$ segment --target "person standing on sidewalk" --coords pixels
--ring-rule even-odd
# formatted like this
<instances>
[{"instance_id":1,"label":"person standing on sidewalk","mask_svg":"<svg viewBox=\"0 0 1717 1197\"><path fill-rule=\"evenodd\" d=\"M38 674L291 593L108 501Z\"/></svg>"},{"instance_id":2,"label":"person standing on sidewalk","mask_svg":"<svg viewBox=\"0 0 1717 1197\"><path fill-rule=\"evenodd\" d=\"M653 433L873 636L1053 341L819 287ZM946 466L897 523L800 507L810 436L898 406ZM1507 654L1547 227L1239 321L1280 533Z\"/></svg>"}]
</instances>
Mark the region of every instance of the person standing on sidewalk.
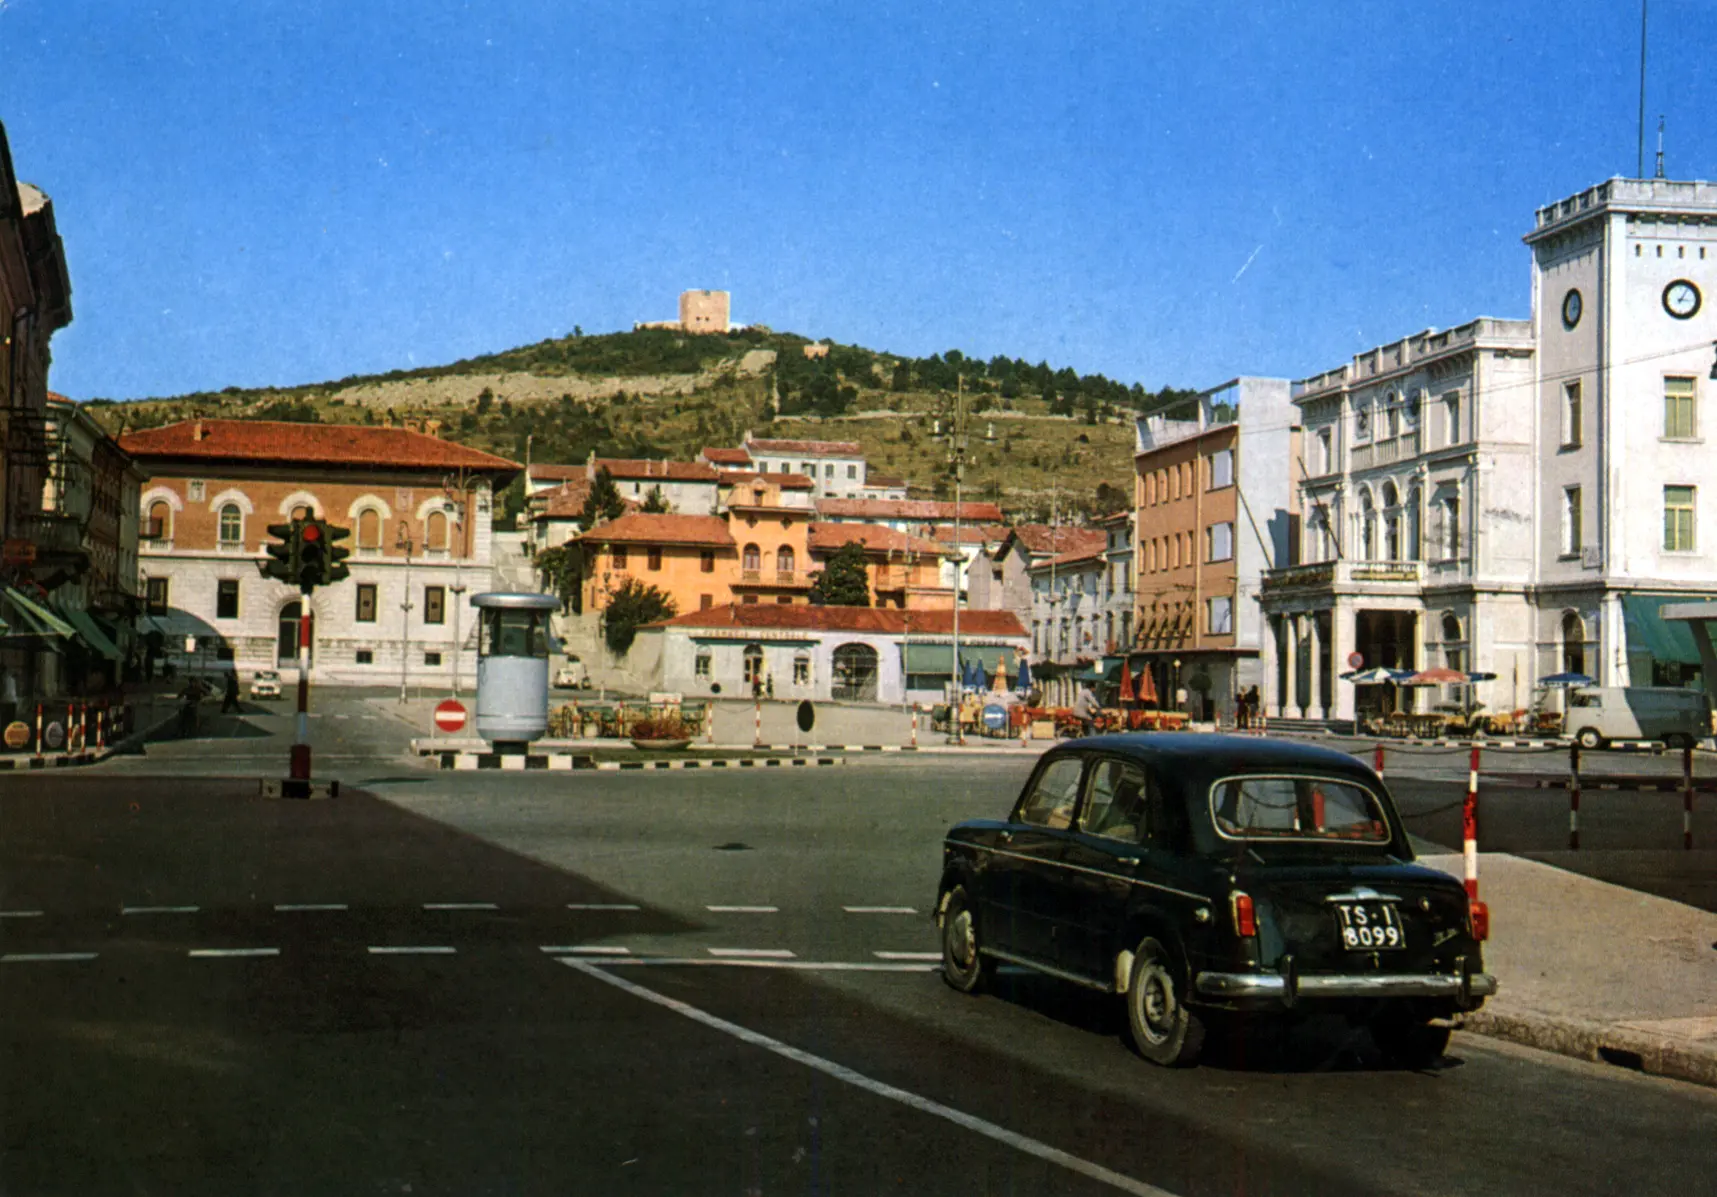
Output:
<instances>
[{"instance_id":1,"label":"person standing on sidewalk","mask_svg":"<svg viewBox=\"0 0 1717 1197\"><path fill-rule=\"evenodd\" d=\"M225 676L223 702L219 712L225 714L230 710L235 713L240 713L240 688L236 668L227 672Z\"/></svg>"}]
</instances>

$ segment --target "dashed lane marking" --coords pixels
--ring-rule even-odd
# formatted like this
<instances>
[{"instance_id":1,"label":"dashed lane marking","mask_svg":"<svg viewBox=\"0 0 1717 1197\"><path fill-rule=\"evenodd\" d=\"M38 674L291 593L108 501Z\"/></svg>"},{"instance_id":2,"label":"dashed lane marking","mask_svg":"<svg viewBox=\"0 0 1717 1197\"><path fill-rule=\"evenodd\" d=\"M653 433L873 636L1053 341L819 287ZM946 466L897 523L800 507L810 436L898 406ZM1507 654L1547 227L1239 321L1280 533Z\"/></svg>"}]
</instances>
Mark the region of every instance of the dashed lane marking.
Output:
<instances>
[{"instance_id":1,"label":"dashed lane marking","mask_svg":"<svg viewBox=\"0 0 1717 1197\"><path fill-rule=\"evenodd\" d=\"M712 957L721 958L791 959L796 954L786 949L764 949L711 947L706 949Z\"/></svg>"},{"instance_id":2,"label":"dashed lane marking","mask_svg":"<svg viewBox=\"0 0 1717 1197\"><path fill-rule=\"evenodd\" d=\"M602 963L613 966L681 966L727 968L752 968L815 972L923 973L934 971L939 965L913 962L845 961L811 961L750 956L713 958L703 957L655 957L630 956L603 959Z\"/></svg>"},{"instance_id":3,"label":"dashed lane marking","mask_svg":"<svg viewBox=\"0 0 1717 1197\"><path fill-rule=\"evenodd\" d=\"M918 913L916 908L908 906L843 906L842 908L846 913L861 914L913 915Z\"/></svg>"},{"instance_id":4,"label":"dashed lane marking","mask_svg":"<svg viewBox=\"0 0 1717 1197\"><path fill-rule=\"evenodd\" d=\"M456 953L456 948L451 946L431 945L386 945L382 946L369 946L367 950L369 954L378 955L451 955Z\"/></svg>"},{"instance_id":5,"label":"dashed lane marking","mask_svg":"<svg viewBox=\"0 0 1717 1197\"><path fill-rule=\"evenodd\" d=\"M40 910L0 910L0 918L27 918L42 917L44 912Z\"/></svg>"},{"instance_id":6,"label":"dashed lane marking","mask_svg":"<svg viewBox=\"0 0 1717 1197\"><path fill-rule=\"evenodd\" d=\"M630 956L630 949L622 946L598 945L577 945L563 946L543 945L540 949L543 953L553 955L577 954L584 955L619 956Z\"/></svg>"},{"instance_id":7,"label":"dashed lane marking","mask_svg":"<svg viewBox=\"0 0 1717 1197\"><path fill-rule=\"evenodd\" d=\"M498 904L491 902L442 902L438 903L422 903L422 909L436 911L491 911L498 910Z\"/></svg>"},{"instance_id":8,"label":"dashed lane marking","mask_svg":"<svg viewBox=\"0 0 1717 1197\"><path fill-rule=\"evenodd\" d=\"M843 1065L799 1049L608 972L604 962L592 962L564 956L561 962L585 975L778 1056L813 1069L862 1090L947 1121L1009 1147L1139 1197L1174 1197L1169 1191L1145 1183L986 1120L884 1082L877 1081Z\"/></svg>"},{"instance_id":9,"label":"dashed lane marking","mask_svg":"<svg viewBox=\"0 0 1717 1197\"><path fill-rule=\"evenodd\" d=\"M567 903L566 908L570 910L581 911L640 911L640 906L635 904L615 903Z\"/></svg>"},{"instance_id":10,"label":"dashed lane marking","mask_svg":"<svg viewBox=\"0 0 1717 1197\"><path fill-rule=\"evenodd\" d=\"M257 948L207 949L195 949L188 952L189 958L240 958L277 957L281 953L278 947L260 947Z\"/></svg>"},{"instance_id":11,"label":"dashed lane marking","mask_svg":"<svg viewBox=\"0 0 1717 1197\"><path fill-rule=\"evenodd\" d=\"M280 903L274 905L273 909L277 912L329 912L346 911L349 907L344 903Z\"/></svg>"},{"instance_id":12,"label":"dashed lane marking","mask_svg":"<svg viewBox=\"0 0 1717 1197\"><path fill-rule=\"evenodd\" d=\"M874 951L872 955L881 960L904 961L940 962L942 958L940 953L922 952L888 951Z\"/></svg>"},{"instance_id":13,"label":"dashed lane marking","mask_svg":"<svg viewBox=\"0 0 1717 1197\"><path fill-rule=\"evenodd\" d=\"M67 952L65 953L15 953L0 955L0 963L40 963L88 961L97 958L97 952Z\"/></svg>"},{"instance_id":14,"label":"dashed lane marking","mask_svg":"<svg viewBox=\"0 0 1717 1197\"><path fill-rule=\"evenodd\" d=\"M780 909L776 906L766 905L707 905L706 910L712 913L743 913L766 914L778 913Z\"/></svg>"},{"instance_id":15,"label":"dashed lane marking","mask_svg":"<svg viewBox=\"0 0 1717 1197\"><path fill-rule=\"evenodd\" d=\"M162 914L197 913L201 908L192 904L183 906L123 906L121 913L125 915Z\"/></svg>"}]
</instances>

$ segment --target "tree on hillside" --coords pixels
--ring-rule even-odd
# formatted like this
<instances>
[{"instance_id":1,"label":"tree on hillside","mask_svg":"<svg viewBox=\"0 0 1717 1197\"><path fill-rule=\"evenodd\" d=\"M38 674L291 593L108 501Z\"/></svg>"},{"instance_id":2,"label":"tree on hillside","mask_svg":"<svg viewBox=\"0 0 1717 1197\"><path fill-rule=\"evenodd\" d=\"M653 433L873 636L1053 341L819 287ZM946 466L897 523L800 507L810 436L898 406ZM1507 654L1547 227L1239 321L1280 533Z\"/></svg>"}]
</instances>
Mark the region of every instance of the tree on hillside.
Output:
<instances>
[{"instance_id":1,"label":"tree on hillside","mask_svg":"<svg viewBox=\"0 0 1717 1197\"><path fill-rule=\"evenodd\" d=\"M813 574L810 601L813 605L869 607L870 603L870 588L863 543L850 540L828 558L824 569Z\"/></svg>"},{"instance_id":2,"label":"tree on hillside","mask_svg":"<svg viewBox=\"0 0 1717 1197\"><path fill-rule=\"evenodd\" d=\"M618 655L626 654L634 640L638 628L645 624L669 618L677 614L677 605L672 598L655 586L642 583L629 577L612 596L604 613L604 638L609 648Z\"/></svg>"},{"instance_id":3,"label":"tree on hillside","mask_svg":"<svg viewBox=\"0 0 1717 1197\"><path fill-rule=\"evenodd\" d=\"M657 514L669 513L672 509L664 495L661 488L658 484L652 487L646 496L641 506L641 510L646 513Z\"/></svg>"},{"instance_id":4,"label":"tree on hillside","mask_svg":"<svg viewBox=\"0 0 1717 1197\"><path fill-rule=\"evenodd\" d=\"M576 545L571 543L543 549L535 553L532 559L542 586L560 598L563 611L577 611L581 580L581 549Z\"/></svg>"},{"instance_id":5,"label":"tree on hillside","mask_svg":"<svg viewBox=\"0 0 1717 1197\"><path fill-rule=\"evenodd\" d=\"M1095 509L1102 514L1108 514L1124 509L1129 505L1130 497L1126 491L1105 481L1098 484L1095 494Z\"/></svg>"},{"instance_id":6,"label":"tree on hillside","mask_svg":"<svg viewBox=\"0 0 1717 1197\"><path fill-rule=\"evenodd\" d=\"M607 468L603 467L598 469L596 478L587 497L580 518L580 528L586 531L600 523L618 518L625 510L624 502Z\"/></svg>"},{"instance_id":7,"label":"tree on hillside","mask_svg":"<svg viewBox=\"0 0 1717 1197\"><path fill-rule=\"evenodd\" d=\"M485 387L477 397L476 406L476 411L479 417L486 415L489 411L494 399L494 394L490 388Z\"/></svg>"}]
</instances>

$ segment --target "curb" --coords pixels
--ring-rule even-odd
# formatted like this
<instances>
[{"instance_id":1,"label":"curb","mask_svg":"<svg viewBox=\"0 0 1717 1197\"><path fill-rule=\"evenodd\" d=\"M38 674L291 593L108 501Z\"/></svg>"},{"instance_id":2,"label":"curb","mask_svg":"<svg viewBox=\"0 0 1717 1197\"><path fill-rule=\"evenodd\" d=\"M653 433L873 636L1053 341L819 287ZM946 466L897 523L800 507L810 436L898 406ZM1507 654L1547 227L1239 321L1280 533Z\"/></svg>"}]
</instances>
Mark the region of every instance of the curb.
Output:
<instances>
[{"instance_id":1,"label":"curb","mask_svg":"<svg viewBox=\"0 0 1717 1197\"><path fill-rule=\"evenodd\" d=\"M63 753L53 756L14 755L0 756L0 771L37 771L54 768L88 766L103 762L115 756L129 754L139 749L157 732L175 722L178 717L177 713L172 713L148 727L132 732L100 749L87 749L74 753Z\"/></svg>"},{"instance_id":2,"label":"curb","mask_svg":"<svg viewBox=\"0 0 1717 1197\"><path fill-rule=\"evenodd\" d=\"M1628 1027L1534 1014L1499 1013L1482 1010L1465 1015L1463 1030L1595 1063L1606 1063L1665 1078L1717 1087L1717 1045L1708 1047Z\"/></svg>"},{"instance_id":3,"label":"curb","mask_svg":"<svg viewBox=\"0 0 1717 1197\"><path fill-rule=\"evenodd\" d=\"M442 752L433 755L439 758L439 769L461 771L640 771L739 768L826 767L845 763L841 758L829 757L766 758L756 757L703 760L605 761L599 762L587 755L555 754L502 754L467 752Z\"/></svg>"}]
</instances>

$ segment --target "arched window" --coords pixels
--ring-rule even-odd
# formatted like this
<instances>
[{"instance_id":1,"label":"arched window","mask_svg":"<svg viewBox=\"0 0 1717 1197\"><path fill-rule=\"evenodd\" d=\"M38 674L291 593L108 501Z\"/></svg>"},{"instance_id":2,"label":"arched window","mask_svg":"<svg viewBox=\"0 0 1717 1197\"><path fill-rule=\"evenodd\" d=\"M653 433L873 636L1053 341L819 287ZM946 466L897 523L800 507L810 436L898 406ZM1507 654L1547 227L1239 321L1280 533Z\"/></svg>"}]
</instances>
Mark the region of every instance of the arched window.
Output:
<instances>
[{"instance_id":1,"label":"arched window","mask_svg":"<svg viewBox=\"0 0 1717 1197\"><path fill-rule=\"evenodd\" d=\"M314 511L309 505L303 504L298 504L293 506L290 512L290 519L294 521L307 520L313 517Z\"/></svg>"},{"instance_id":2,"label":"arched window","mask_svg":"<svg viewBox=\"0 0 1717 1197\"><path fill-rule=\"evenodd\" d=\"M1585 674L1585 636L1583 620L1576 611L1567 611L1562 618L1561 625L1562 651L1562 669L1566 672Z\"/></svg>"},{"instance_id":3,"label":"arched window","mask_svg":"<svg viewBox=\"0 0 1717 1197\"><path fill-rule=\"evenodd\" d=\"M228 503L221 507L218 514L218 536L220 544L230 546L242 544L243 538L243 516L238 504Z\"/></svg>"},{"instance_id":4,"label":"arched window","mask_svg":"<svg viewBox=\"0 0 1717 1197\"><path fill-rule=\"evenodd\" d=\"M1398 491L1393 482L1386 482L1382 490L1382 502L1384 510L1385 532L1385 556L1388 561L1401 561L1403 514L1400 509Z\"/></svg>"},{"instance_id":5,"label":"arched window","mask_svg":"<svg viewBox=\"0 0 1717 1197\"><path fill-rule=\"evenodd\" d=\"M448 547L448 519L444 512L434 511L428 515L425 526L425 543L427 551L445 551Z\"/></svg>"},{"instance_id":6,"label":"arched window","mask_svg":"<svg viewBox=\"0 0 1717 1197\"><path fill-rule=\"evenodd\" d=\"M379 549L381 545L381 515L375 508L367 508L359 512L357 519L357 547L361 549Z\"/></svg>"},{"instance_id":7,"label":"arched window","mask_svg":"<svg viewBox=\"0 0 1717 1197\"><path fill-rule=\"evenodd\" d=\"M171 505L167 501L158 499L150 504L147 514L147 531L149 539L171 540L173 534Z\"/></svg>"},{"instance_id":8,"label":"arched window","mask_svg":"<svg viewBox=\"0 0 1717 1197\"><path fill-rule=\"evenodd\" d=\"M761 569L759 547L752 542L744 546L742 558L742 570L755 572Z\"/></svg>"},{"instance_id":9,"label":"arched window","mask_svg":"<svg viewBox=\"0 0 1717 1197\"><path fill-rule=\"evenodd\" d=\"M792 548L784 545L780 547L777 553L777 569L779 573L790 574L795 570L795 555Z\"/></svg>"},{"instance_id":10,"label":"arched window","mask_svg":"<svg viewBox=\"0 0 1717 1197\"><path fill-rule=\"evenodd\" d=\"M1422 523L1423 517L1420 487L1414 486L1409 491L1405 516L1407 529L1407 559L1413 561L1422 560L1423 554L1422 539Z\"/></svg>"},{"instance_id":11,"label":"arched window","mask_svg":"<svg viewBox=\"0 0 1717 1197\"><path fill-rule=\"evenodd\" d=\"M1448 668L1461 672L1466 672L1466 647L1462 626L1458 617L1451 612L1444 614L1441 620L1441 626L1445 663Z\"/></svg>"},{"instance_id":12,"label":"arched window","mask_svg":"<svg viewBox=\"0 0 1717 1197\"><path fill-rule=\"evenodd\" d=\"M742 655L744 684L749 687L762 680L763 674L763 665L764 657L761 645L753 643L745 646Z\"/></svg>"},{"instance_id":13,"label":"arched window","mask_svg":"<svg viewBox=\"0 0 1717 1197\"><path fill-rule=\"evenodd\" d=\"M1376 560L1376 513L1369 490L1362 490L1360 498L1361 512L1360 518L1361 526L1361 559L1368 561Z\"/></svg>"}]
</instances>

